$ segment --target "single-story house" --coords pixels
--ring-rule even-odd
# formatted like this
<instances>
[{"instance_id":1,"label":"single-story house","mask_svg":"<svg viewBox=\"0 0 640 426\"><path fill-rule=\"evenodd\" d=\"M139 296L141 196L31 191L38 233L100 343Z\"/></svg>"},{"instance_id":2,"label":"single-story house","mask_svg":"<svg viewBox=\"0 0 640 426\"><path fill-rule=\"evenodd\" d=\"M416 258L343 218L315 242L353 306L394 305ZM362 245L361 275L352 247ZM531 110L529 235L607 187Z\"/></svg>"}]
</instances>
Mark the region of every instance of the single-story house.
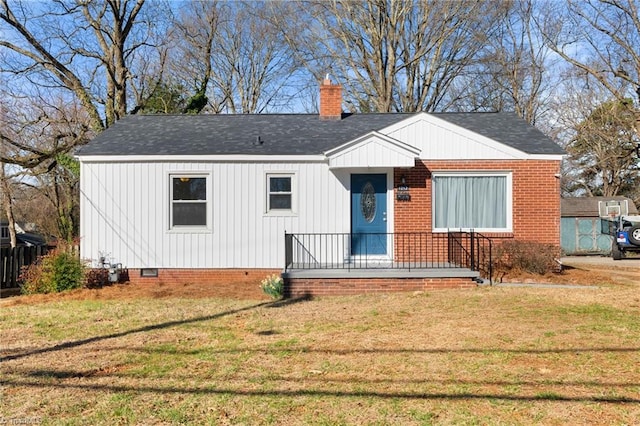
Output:
<instances>
[{"instance_id":1,"label":"single-story house","mask_svg":"<svg viewBox=\"0 0 640 426\"><path fill-rule=\"evenodd\" d=\"M320 86L320 114L200 115L136 115L123 118L77 152L81 170L81 257L95 260L104 256L128 268L131 281L156 280L171 282L259 279L273 273L282 274L291 294L311 293L315 294L473 286L479 270L478 253L487 254L487 240L515 239L560 245L560 164L564 151L539 131L511 113L388 113L350 114L342 112L341 86L325 79Z\"/></svg>"},{"instance_id":2,"label":"single-story house","mask_svg":"<svg viewBox=\"0 0 640 426\"><path fill-rule=\"evenodd\" d=\"M625 207L626 214L637 215L638 211L633 201L627 197L619 196L606 197L602 196L594 197L580 197L562 198L561 203L561 250L566 255L578 255L593 254L610 255L612 246L612 236L606 233L602 233L602 228L600 207L601 203L610 204L623 203Z\"/></svg>"},{"instance_id":3,"label":"single-story house","mask_svg":"<svg viewBox=\"0 0 640 426\"><path fill-rule=\"evenodd\" d=\"M25 231L28 227L16 223L16 240L18 246L25 246L29 247L34 246L46 246L47 244L45 238L38 234ZM7 221L0 221L0 247L10 247L10 240L9 225Z\"/></svg>"}]
</instances>

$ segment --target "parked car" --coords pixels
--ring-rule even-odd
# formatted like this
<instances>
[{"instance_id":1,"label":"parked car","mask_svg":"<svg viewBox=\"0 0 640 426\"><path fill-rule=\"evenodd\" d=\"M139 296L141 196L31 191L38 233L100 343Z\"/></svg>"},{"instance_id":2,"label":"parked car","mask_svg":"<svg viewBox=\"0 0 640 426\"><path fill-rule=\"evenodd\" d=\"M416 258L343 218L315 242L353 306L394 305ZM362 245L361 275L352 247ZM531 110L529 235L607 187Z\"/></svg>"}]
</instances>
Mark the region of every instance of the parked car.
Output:
<instances>
[{"instance_id":1,"label":"parked car","mask_svg":"<svg viewBox=\"0 0 640 426\"><path fill-rule=\"evenodd\" d=\"M603 227L602 232L605 233L605 227L608 234L613 236L611 255L614 260L619 260L623 258L627 252L640 252L640 216L620 215L611 219L603 220Z\"/></svg>"}]
</instances>

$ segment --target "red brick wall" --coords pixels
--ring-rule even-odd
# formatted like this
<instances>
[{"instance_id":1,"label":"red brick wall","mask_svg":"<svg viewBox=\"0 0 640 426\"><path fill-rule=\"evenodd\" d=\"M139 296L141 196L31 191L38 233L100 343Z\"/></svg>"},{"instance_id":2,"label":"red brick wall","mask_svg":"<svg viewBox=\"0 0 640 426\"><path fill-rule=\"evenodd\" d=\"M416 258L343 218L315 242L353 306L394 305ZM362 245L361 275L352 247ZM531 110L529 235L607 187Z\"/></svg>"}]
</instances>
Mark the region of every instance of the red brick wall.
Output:
<instances>
[{"instance_id":1,"label":"red brick wall","mask_svg":"<svg viewBox=\"0 0 640 426\"><path fill-rule=\"evenodd\" d=\"M451 289L474 288L478 285L470 278L338 278L290 278L285 280L285 285L288 291L288 296L292 297L334 295L346 295L395 292L420 291L442 289Z\"/></svg>"},{"instance_id":2,"label":"red brick wall","mask_svg":"<svg viewBox=\"0 0 640 426\"><path fill-rule=\"evenodd\" d=\"M320 87L320 106L319 110L321 119L340 119L342 112L342 86L338 85L332 85L330 80L324 80L322 85Z\"/></svg>"},{"instance_id":3,"label":"red brick wall","mask_svg":"<svg viewBox=\"0 0 640 426\"><path fill-rule=\"evenodd\" d=\"M470 277L463 278L309 278L290 278L285 280L287 297L361 294L391 292L422 291L439 289L464 288L473 288L478 285ZM140 269L131 269L129 273L129 282L135 284L154 283L172 285L181 285L194 283L211 285L246 284L255 284L257 297L262 294L258 288L261 280L272 274L280 275L281 270L263 269L158 269L158 277L140 277Z\"/></svg>"},{"instance_id":4,"label":"red brick wall","mask_svg":"<svg viewBox=\"0 0 640 426\"><path fill-rule=\"evenodd\" d=\"M268 275L281 273L281 269L158 269L158 277L141 277L139 269L129 269L129 282L134 283L160 283L171 284L204 283L214 285L218 284L255 282L257 284Z\"/></svg>"},{"instance_id":5,"label":"red brick wall","mask_svg":"<svg viewBox=\"0 0 640 426\"><path fill-rule=\"evenodd\" d=\"M432 231L431 192L432 188L431 173L441 171L512 171L513 197L512 201L513 215L513 232L508 234L500 233L483 233L487 236L495 238L510 238L526 241L533 241L560 246L560 181L554 176L560 172L560 161L538 160L488 161L416 161L416 166L411 169L396 169L394 175L394 188L400 185L401 177L405 176L406 182L410 188L411 201L395 201L395 232Z\"/></svg>"}]
</instances>

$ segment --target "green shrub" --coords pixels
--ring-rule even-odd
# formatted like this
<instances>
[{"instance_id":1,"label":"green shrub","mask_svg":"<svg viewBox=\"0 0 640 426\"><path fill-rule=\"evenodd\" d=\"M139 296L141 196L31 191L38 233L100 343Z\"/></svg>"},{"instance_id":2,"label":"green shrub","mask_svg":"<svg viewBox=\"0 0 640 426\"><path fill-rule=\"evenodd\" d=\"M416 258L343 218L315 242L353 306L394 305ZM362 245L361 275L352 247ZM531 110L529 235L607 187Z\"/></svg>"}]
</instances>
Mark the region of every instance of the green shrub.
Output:
<instances>
[{"instance_id":1,"label":"green shrub","mask_svg":"<svg viewBox=\"0 0 640 426\"><path fill-rule=\"evenodd\" d=\"M264 293L268 295L274 299L282 299L284 292L284 284L283 280L279 275L274 274L267 277L261 281L261 288Z\"/></svg>"},{"instance_id":2,"label":"green shrub","mask_svg":"<svg viewBox=\"0 0 640 426\"><path fill-rule=\"evenodd\" d=\"M73 253L62 248L54 250L46 255L40 257L38 261L24 268L20 277L22 294L46 293L51 293L84 287L84 273L85 267L82 261Z\"/></svg>"},{"instance_id":3,"label":"green shrub","mask_svg":"<svg viewBox=\"0 0 640 426\"><path fill-rule=\"evenodd\" d=\"M560 256L560 248L551 244L546 244L528 241L513 240L504 242L496 247L494 258L494 269L498 277L511 273L524 272L542 275L559 270L557 260Z\"/></svg>"}]
</instances>

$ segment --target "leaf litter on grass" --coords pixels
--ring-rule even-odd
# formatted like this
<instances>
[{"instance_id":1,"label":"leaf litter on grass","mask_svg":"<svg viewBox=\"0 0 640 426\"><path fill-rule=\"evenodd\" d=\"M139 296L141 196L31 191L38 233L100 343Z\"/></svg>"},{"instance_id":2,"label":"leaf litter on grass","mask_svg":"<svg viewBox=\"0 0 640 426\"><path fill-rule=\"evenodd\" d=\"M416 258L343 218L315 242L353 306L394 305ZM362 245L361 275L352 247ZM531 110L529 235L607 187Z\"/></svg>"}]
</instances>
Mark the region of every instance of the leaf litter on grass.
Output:
<instances>
[{"instance_id":1,"label":"leaf litter on grass","mask_svg":"<svg viewBox=\"0 0 640 426\"><path fill-rule=\"evenodd\" d=\"M118 298L115 290L82 301L82 292L44 299L21 298L21 302L2 306L2 405L0 417L38 416L46 424L90 422L96 424L135 423L368 424L457 424L461 423L562 424L569 418L576 423L631 423L640 416L638 352L640 337L637 287L608 285L597 289L481 288L473 290L322 298L272 307L259 295L254 299L208 298L170 291L162 298L154 292ZM55 323L56 333L40 333L33 323Z\"/></svg>"}]
</instances>

